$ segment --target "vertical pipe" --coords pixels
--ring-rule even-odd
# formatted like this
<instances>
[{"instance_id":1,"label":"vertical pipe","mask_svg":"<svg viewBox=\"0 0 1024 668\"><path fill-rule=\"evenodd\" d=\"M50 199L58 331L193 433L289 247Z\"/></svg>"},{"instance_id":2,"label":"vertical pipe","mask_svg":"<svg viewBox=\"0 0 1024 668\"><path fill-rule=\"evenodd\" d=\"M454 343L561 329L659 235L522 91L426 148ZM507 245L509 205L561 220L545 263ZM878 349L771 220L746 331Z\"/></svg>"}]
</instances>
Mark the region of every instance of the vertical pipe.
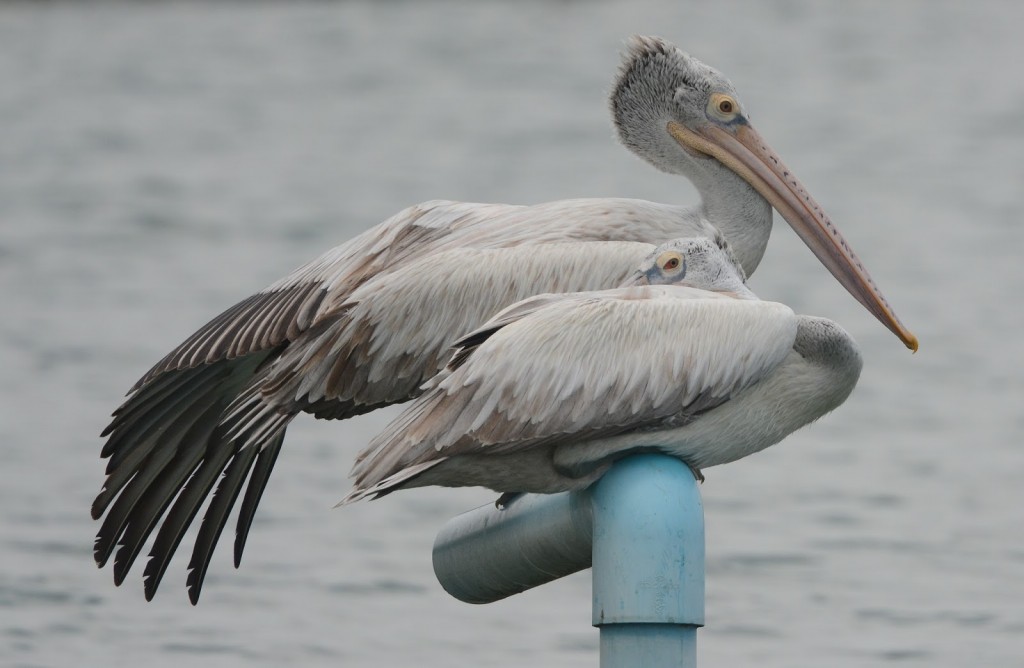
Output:
<instances>
[{"instance_id":1,"label":"vertical pipe","mask_svg":"<svg viewBox=\"0 0 1024 668\"><path fill-rule=\"evenodd\" d=\"M696 628L704 624L704 525L701 498L692 471L680 461L663 455L638 455L619 462L593 487L593 624L600 629L601 668L636 666L694 667L696 663Z\"/></svg>"}]
</instances>

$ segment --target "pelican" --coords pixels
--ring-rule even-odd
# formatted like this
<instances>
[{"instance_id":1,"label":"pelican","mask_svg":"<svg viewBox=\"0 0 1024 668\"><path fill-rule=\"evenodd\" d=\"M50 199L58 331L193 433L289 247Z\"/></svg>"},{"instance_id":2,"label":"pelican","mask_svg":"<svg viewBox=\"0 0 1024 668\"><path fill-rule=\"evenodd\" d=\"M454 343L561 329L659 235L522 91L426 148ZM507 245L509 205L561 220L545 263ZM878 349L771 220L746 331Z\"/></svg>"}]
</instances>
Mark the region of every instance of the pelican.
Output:
<instances>
[{"instance_id":1,"label":"pelican","mask_svg":"<svg viewBox=\"0 0 1024 668\"><path fill-rule=\"evenodd\" d=\"M854 340L831 320L798 315L782 304L757 300L726 253L708 238L676 240L656 249L628 287L601 291L541 295L513 304L458 341L449 366L427 384L429 388L360 453L353 471L355 487L342 504L417 486L484 486L503 493L551 493L585 488L600 478L615 461L633 452L659 451L682 459L702 481L701 469L737 460L767 447L840 405L855 387L862 361Z\"/></svg>"},{"instance_id":2,"label":"pelican","mask_svg":"<svg viewBox=\"0 0 1024 668\"><path fill-rule=\"evenodd\" d=\"M343 419L418 396L421 384L443 368L450 344L504 306L538 293L606 289L618 286L650 246L675 237L725 235L746 273L754 270L763 256L775 207L851 294L914 350L917 339L902 325L838 230L752 127L734 89L720 73L660 39L637 37L630 44L611 96L611 108L622 144L657 168L690 178L702 198L695 208L624 199L569 200L529 206L430 201L409 208L303 266L211 320L162 359L137 382L103 434L107 478L91 509L94 519L104 518L93 551L101 568L114 555L114 583L121 584L152 532L157 531L144 572L146 597L151 600L184 533L217 483L194 546L187 585L195 604L214 548L244 485L235 534L234 563L238 567L255 511L281 448L288 422L303 411L321 418ZM595 252L591 242L609 244Z\"/></svg>"}]
</instances>

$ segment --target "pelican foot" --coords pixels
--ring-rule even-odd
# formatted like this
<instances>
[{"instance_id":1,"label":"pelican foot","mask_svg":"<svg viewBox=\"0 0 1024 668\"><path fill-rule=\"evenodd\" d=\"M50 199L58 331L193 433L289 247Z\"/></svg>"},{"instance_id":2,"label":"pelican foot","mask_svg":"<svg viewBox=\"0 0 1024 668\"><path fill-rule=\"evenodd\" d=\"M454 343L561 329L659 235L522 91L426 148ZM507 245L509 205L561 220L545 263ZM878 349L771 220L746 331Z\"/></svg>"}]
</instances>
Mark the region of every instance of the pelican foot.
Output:
<instances>
[{"instance_id":1,"label":"pelican foot","mask_svg":"<svg viewBox=\"0 0 1024 668\"><path fill-rule=\"evenodd\" d=\"M516 500L525 494L522 492L507 492L502 494L501 494L495 502L495 507L499 510L504 510Z\"/></svg>"}]
</instances>

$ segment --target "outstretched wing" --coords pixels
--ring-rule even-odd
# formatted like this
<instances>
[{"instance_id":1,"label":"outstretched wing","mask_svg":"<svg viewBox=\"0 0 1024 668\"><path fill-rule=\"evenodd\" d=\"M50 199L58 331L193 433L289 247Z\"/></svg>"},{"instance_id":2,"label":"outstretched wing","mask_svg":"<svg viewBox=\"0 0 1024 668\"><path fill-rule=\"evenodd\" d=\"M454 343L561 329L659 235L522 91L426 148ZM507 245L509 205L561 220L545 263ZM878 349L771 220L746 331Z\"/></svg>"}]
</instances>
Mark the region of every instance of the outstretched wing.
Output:
<instances>
[{"instance_id":1,"label":"outstretched wing","mask_svg":"<svg viewBox=\"0 0 1024 668\"><path fill-rule=\"evenodd\" d=\"M412 466L420 470L431 462L465 453L504 453L542 441L547 444L575 441L593 434L639 426L681 415L690 407L706 405L748 387L781 362L793 345L797 319L787 306L771 302L742 300L681 286L661 286L539 297L516 304L461 340L469 348L455 353L456 364L370 444L353 469L357 498L368 490L385 491L380 484Z\"/></svg>"},{"instance_id":2,"label":"outstretched wing","mask_svg":"<svg viewBox=\"0 0 1024 668\"><path fill-rule=\"evenodd\" d=\"M122 582L150 535L156 532L147 567L146 595L152 597L181 538L212 490L214 499L202 520L192 559L191 598L197 600L207 564L236 499L247 484L235 538L235 561L238 565L255 509L279 452L288 422L298 410L309 410L323 417L347 417L414 396L421 381L439 368L452 334L479 323L498 306L541 289L579 289L606 280L617 283L624 268L633 266L646 247L639 244L600 270L580 266L567 281L539 272L540 288L528 278L513 280L511 291L496 286L510 276L497 271L490 291L478 292L480 272L462 275L463 288L439 291L434 277L415 268L422 260L456 254L466 248L507 248L547 241L606 236L597 225L581 232L590 215L608 214L609 201L564 202L530 207L433 201L407 209L355 239L332 250L213 319L159 362L136 384L102 436L110 436L101 454L109 459L105 484L91 508L95 518L106 516L96 540L95 557L101 565L115 554L115 581ZM612 218L620 221L644 216L646 203L624 201ZM651 212L654 219L668 222L675 213L667 208ZM440 299L449 317L439 319L429 304ZM309 390L299 397L296 382ZM557 269L559 257L549 259Z\"/></svg>"},{"instance_id":3,"label":"outstretched wing","mask_svg":"<svg viewBox=\"0 0 1024 668\"><path fill-rule=\"evenodd\" d=\"M138 381L101 436L109 437L100 455L108 459L107 478L92 507L93 518L105 517L95 543L95 558L101 566L115 553L115 582L121 583L151 534L157 530L146 571L146 596L152 597L185 531L216 484L213 500L202 522L191 562L190 597L197 601L208 562L233 505L248 480L235 538L235 563L239 562L254 513L281 446L290 414L263 408L260 385L277 354L315 325L334 299L342 299L381 270L430 249L451 235L493 217L518 212L521 207L434 201L412 207L302 267L265 290L229 308L180 344Z\"/></svg>"}]
</instances>

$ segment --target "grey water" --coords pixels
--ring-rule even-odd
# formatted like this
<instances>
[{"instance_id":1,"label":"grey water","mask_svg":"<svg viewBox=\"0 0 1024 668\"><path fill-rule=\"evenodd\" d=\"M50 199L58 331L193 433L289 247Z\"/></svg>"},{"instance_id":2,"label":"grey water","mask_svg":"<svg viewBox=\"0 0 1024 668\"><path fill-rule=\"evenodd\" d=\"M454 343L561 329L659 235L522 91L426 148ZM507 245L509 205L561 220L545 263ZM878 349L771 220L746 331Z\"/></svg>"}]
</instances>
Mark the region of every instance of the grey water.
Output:
<instances>
[{"instance_id":1,"label":"grey water","mask_svg":"<svg viewBox=\"0 0 1024 668\"><path fill-rule=\"evenodd\" d=\"M699 662L709 666L1024 666L1024 307L1024 76L1024 4L1005 2L644 2L489 3L3 3L0 14L0 664L7 666L144 666L597 665L597 633L591 626L587 572L490 606L469 607L446 596L432 576L429 551L437 528L450 516L494 499L484 490L417 490L338 510L353 455L396 411L339 423L297 420L267 491L239 571L232 568L227 540L216 554L199 607L189 606L184 589L187 549L175 559L154 602L144 602L139 571L118 589L92 562L89 504L103 481L99 433L129 387L153 362L215 313L409 204L432 198L528 203L571 197L627 196L679 203L696 201L691 187L634 159L614 141L605 100L624 40L632 33L661 34L729 75L761 131L836 220L902 318L919 336L922 350L913 356L836 284L780 219L752 285L761 296L840 321L861 343L866 367L854 395L834 413L757 456L705 472L708 567L707 625L699 634Z\"/></svg>"}]
</instances>

